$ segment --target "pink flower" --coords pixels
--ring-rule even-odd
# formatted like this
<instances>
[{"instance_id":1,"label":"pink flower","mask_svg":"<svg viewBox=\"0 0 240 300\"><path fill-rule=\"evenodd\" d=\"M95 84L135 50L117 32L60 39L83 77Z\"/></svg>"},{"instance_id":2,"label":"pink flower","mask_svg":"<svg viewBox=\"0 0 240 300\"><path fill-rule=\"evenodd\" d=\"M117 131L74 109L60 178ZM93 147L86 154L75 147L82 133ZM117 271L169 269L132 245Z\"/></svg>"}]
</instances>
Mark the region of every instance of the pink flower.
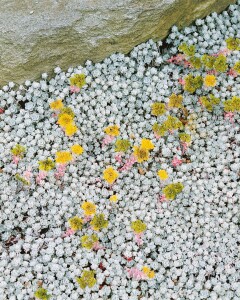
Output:
<instances>
[{"instance_id":1,"label":"pink flower","mask_svg":"<svg viewBox=\"0 0 240 300\"><path fill-rule=\"evenodd\" d=\"M92 216L84 216L83 223L85 223L89 222L92 218Z\"/></svg>"},{"instance_id":2,"label":"pink flower","mask_svg":"<svg viewBox=\"0 0 240 300\"><path fill-rule=\"evenodd\" d=\"M156 139L160 139L161 137L161 136L154 132L155 137Z\"/></svg>"},{"instance_id":3,"label":"pink flower","mask_svg":"<svg viewBox=\"0 0 240 300\"><path fill-rule=\"evenodd\" d=\"M58 164L57 167L57 172L55 174L55 178L59 179L64 176L66 169L66 164Z\"/></svg>"},{"instance_id":4,"label":"pink flower","mask_svg":"<svg viewBox=\"0 0 240 300\"><path fill-rule=\"evenodd\" d=\"M30 180L33 174L32 173L30 168L28 169L23 173L23 176L27 181L31 181Z\"/></svg>"},{"instance_id":5,"label":"pink flower","mask_svg":"<svg viewBox=\"0 0 240 300\"><path fill-rule=\"evenodd\" d=\"M160 196L159 195L158 202L161 203L167 200L165 195L164 194Z\"/></svg>"},{"instance_id":6,"label":"pink flower","mask_svg":"<svg viewBox=\"0 0 240 300\"><path fill-rule=\"evenodd\" d=\"M184 67L187 67L185 68L189 67L193 68L193 67L186 59L183 63Z\"/></svg>"},{"instance_id":7,"label":"pink flower","mask_svg":"<svg viewBox=\"0 0 240 300\"><path fill-rule=\"evenodd\" d=\"M105 249L105 247L103 247L98 241L96 242L95 242L92 249L96 251L101 249Z\"/></svg>"},{"instance_id":8,"label":"pink flower","mask_svg":"<svg viewBox=\"0 0 240 300\"><path fill-rule=\"evenodd\" d=\"M65 233L64 232L62 236L65 237L67 237L72 235L76 232L72 229L71 228L67 229L67 231Z\"/></svg>"},{"instance_id":9,"label":"pink flower","mask_svg":"<svg viewBox=\"0 0 240 300\"><path fill-rule=\"evenodd\" d=\"M229 120L234 126L234 113L232 112L228 112L224 114L224 118L225 120L229 119Z\"/></svg>"},{"instance_id":10,"label":"pink flower","mask_svg":"<svg viewBox=\"0 0 240 300\"><path fill-rule=\"evenodd\" d=\"M2 108L0 108L0 114L3 114L4 113L4 109Z\"/></svg>"},{"instance_id":11,"label":"pink flower","mask_svg":"<svg viewBox=\"0 0 240 300\"><path fill-rule=\"evenodd\" d=\"M207 74L212 75L216 75L219 73L215 70L209 70L208 69Z\"/></svg>"},{"instance_id":12,"label":"pink flower","mask_svg":"<svg viewBox=\"0 0 240 300\"><path fill-rule=\"evenodd\" d=\"M182 154L184 154L187 150L189 146L189 144L185 142L183 142L181 143L182 147Z\"/></svg>"},{"instance_id":13,"label":"pink flower","mask_svg":"<svg viewBox=\"0 0 240 300\"><path fill-rule=\"evenodd\" d=\"M131 268L127 268L127 270L129 277L131 277L137 280L146 279L146 275L143 273L144 272L135 267Z\"/></svg>"},{"instance_id":14,"label":"pink flower","mask_svg":"<svg viewBox=\"0 0 240 300\"><path fill-rule=\"evenodd\" d=\"M175 156L172 161L172 166L175 167L176 167L182 164L182 160L177 158L176 156Z\"/></svg>"},{"instance_id":15,"label":"pink flower","mask_svg":"<svg viewBox=\"0 0 240 300\"><path fill-rule=\"evenodd\" d=\"M16 166L20 160L20 157L19 156L15 156L15 154L12 158L14 164L15 162Z\"/></svg>"},{"instance_id":16,"label":"pink flower","mask_svg":"<svg viewBox=\"0 0 240 300\"><path fill-rule=\"evenodd\" d=\"M41 185L43 182L42 182L46 177L47 176L47 172L45 171L40 170L36 179L37 184Z\"/></svg>"},{"instance_id":17,"label":"pink flower","mask_svg":"<svg viewBox=\"0 0 240 300\"><path fill-rule=\"evenodd\" d=\"M218 53L211 55L215 57L216 57L220 55L222 55L226 56L230 54L231 52L229 49L225 48L220 50L217 52Z\"/></svg>"},{"instance_id":18,"label":"pink flower","mask_svg":"<svg viewBox=\"0 0 240 300\"><path fill-rule=\"evenodd\" d=\"M134 155L131 155L129 159L127 160L126 161L123 167L118 170L121 171L126 171L130 169L131 169L131 168L136 161L137 163L137 161Z\"/></svg>"},{"instance_id":19,"label":"pink flower","mask_svg":"<svg viewBox=\"0 0 240 300\"><path fill-rule=\"evenodd\" d=\"M238 76L238 74L235 70L231 68L227 73L227 75L234 77L234 78Z\"/></svg>"},{"instance_id":20,"label":"pink flower","mask_svg":"<svg viewBox=\"0 0 240 300\"><path fill-rule=\"evenodd\" d=\"M135 232L134 237L135 235L135 240L138 246L141 246L143 243L142 236L143 238L143 233L140 233L136 234Z\"/></svg>"},{"instance_id":21,"label":"pink flower","mask_svg":"<svg viewBox=\"0 0 240 300\"><path fill-rule=\"evenodd\" d=\"M70 86L70 91L71 93L75 93L76 91L76 93L80 91L80 88L79 88L75 86Z\"/></svg>"},{"instance_id":22,"label":"pink flower","mask_svg":"<svg viewBox=\"0 0 240 300\"><path fill-rule=\"evenodd\" d=\"M115 157L116 161L119 163L123 162L122 161L122 157L123 153L121 152L120 152L116 154Z\"/></svg>"},{"instance_id":23,"label":"pink flower","mask_svg":"<svg viewBox=\"0 0 240 300\"><path fill-rule=\"evenodd\" d=\"M107 145L111 143L114 139L116 137L112 136L106 135L102 142L102 148Z\"/></svg>"},{"instance_id":24,"label":"pink flower","mask_svg":"<svg viewBox=\"0 0 240 300\"><path fill-rule=\"evenodd\" d=\"M178 80L179 84L184 85L186 84L184 83L186 83L184 79L180 78Z\"/></svg>"},{"instance_id":25,"label":"pink flower","mask_svg":"<svg viewBox=\"0 0 240 300\"><path fill-rule=\"evenodd\" d=\"M201 106L203 106L202 102L201 97L198 99L198 103L199 102Z\"/></svg>"},{"instance_id":26,"label":"pink flower","mask_svg":"<svg viewBox=\"0 0 240 300\"><path fill-rule=\"evenodd\" d=\"M172 56L171 58L167 60L167 62L176 64L180 64L184 62L186 59L184 54L177 54L176 56Z\"/></svg>"},{"instance_id":27,"label":"pink flower","mask_svg":"<svg viewBox=\"0 0 240 300\"><path fill-rule=\"evenodd\" d=\"M161 213L162 213L163 209L162 211L162 207L161 204L166 201L167 201L167 199L165 195L163 193L162 195L158 197L158 203L157 201L158 207L158 212Z\"/></svg>"}]
</instances>

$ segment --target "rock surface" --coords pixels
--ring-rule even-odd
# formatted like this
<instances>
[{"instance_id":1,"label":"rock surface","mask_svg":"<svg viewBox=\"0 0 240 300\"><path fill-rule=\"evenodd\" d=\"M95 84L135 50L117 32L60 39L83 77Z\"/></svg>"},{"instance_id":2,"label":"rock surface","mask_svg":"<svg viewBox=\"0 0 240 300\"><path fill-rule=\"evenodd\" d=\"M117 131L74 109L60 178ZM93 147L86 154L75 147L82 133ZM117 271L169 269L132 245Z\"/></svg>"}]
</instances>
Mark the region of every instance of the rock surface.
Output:
<instances>
[{"instance_id":1,"label":"rock surface","mask_svg":"<svg viewBox=\"0 0 240 300\"><path fill-rule=\"evenodd\" d=\"M160 39L165 37L173 24L182 27L188 25L196 18L201 18L214 11L219 12L231 4L237 2L233 0L114 0L40 0L36 1L0 0L1 7L0 16L0 66L1 72L0 85L6 84L8 81L23 82L28 78L35 79L39 77L42 72L51 72L55 66L59 65L63 69L81 64L88 59L95 61L100 61L111 53L118 52L128 53L134 46L149 39Z\"/></svg>"}]
</instances>

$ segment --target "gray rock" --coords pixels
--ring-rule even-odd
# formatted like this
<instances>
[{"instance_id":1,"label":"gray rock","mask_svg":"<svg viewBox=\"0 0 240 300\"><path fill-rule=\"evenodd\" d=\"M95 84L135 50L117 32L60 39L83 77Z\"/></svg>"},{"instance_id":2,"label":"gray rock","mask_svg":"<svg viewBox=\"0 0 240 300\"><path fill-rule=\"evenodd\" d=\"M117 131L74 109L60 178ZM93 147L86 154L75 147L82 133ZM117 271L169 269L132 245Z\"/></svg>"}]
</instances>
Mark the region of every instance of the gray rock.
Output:
<instances>
[{"instance_id":1,"label":"gray rock","mask_svg":"<svg viewBox=\"0 0 240 300\"><path fill-rule=\"evenodd\" d=\"M214 11L219 12L226 8L229 4L235 3L235 0L68 0L30 0L26 1L12 0L0 0L0 65L1 73L0 86L11 80L22 84L27 78L35 79L39 78L42 72L52 72L53 68L57 65L64 69L70 66L77 66L87 60L99 61L115 52L127 53L136 45L149 39L160 39L165 37L173 24L182 27L188 25L197 18L201 18Z\"/></svg>"}]
</instances>

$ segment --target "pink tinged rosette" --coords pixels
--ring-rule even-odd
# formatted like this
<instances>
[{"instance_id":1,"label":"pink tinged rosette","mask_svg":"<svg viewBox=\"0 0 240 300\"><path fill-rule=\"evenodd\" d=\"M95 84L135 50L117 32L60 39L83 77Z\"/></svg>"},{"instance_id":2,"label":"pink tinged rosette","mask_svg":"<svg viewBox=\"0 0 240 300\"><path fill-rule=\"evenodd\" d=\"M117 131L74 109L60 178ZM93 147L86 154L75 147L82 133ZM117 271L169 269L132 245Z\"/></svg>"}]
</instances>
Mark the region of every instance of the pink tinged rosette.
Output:
<instances>
[{"instance_id":1,"label":"pink tinged rosette","mask_svg":"<svg viewBox=\"0 0 240 300\"><path fill-rule=\"evenodd\" d=\"M122 157L123 153L121 152L120 152L115 155L115 159L118 163L122 163Z\"/></svg>"},{"instance_id":2,"label":"pink tinged rosette","mask_svg":"<svg viewBox=\"0 0 240 300\"><path fill-rule=\"evenodd\" d=\"M135 156L133 155L131 155L129 159L127 159L123 167L118 170L121 171L127 171L131 169L135 162L136 164L137 160Z\"/></svg>"},{"instance_id":3,"label":"pink tinged rosette","mask_svg":"<svg viewBox=\"0 0 240 300\"><path fill-rule=\"evenodd\" d=\"M135 239L136 242L138 246L141 246L143 243L142 236L143 238L143 233L134 233Z\"/></svg>"},{"instance_id":4,"label":"pink tinged rosette","mask_svg":"<svg viewBox=\"0 0 240 300\"><path fill-rule=\"evenodd\" d=\"M37 177L36 176L36 180L37 184L41 185L43 182L43 181L47 176L47 171L40 170Z\"/></svg>"},{"instance_id":5,"label":"pink tinged rosette","mask_svg":"<svg viewBox=\"0 0 240 300\"><path fill-rule=\"evenodd\" d=\"M176 156L175 156L172 161L172 166L175 167L176 167L182 164L182 160L177 158Z\"/></svg>"},{"instance_id":6,"label":"pink tinged rosette","mask_svg":"<svg viewBox=\"0 0 240 300\"><path fill-rule=\"evenodd\" d=\"M70 92L73 93L78 93L80 90L80 88L75 86L70 86Z\"/></svg>"},{"instance_id":7,"label":"pink tinged rosette","mask_svg":"<svg viewBox=\"0 0 240 300\"><path fill-rule=\"evenodd\" d=\"M143 271L142 271L135 267L131 267L133 268L127 268L127 270L129 277L133 278L137 280L147 279L146 278L146 276Z\"/></svg>"},{"instance_id":8,"label":"pink tinged rosette","mask_svg":"<svg viewBox=\"0 0 240 300\"><path fill-rule=\"evenodd\" d=\"M114 136L106 135L103 140L102 143L102 148L107 145L111 143L114 139L115 137Z\"/></svg>"},{"instance_id":9,"label":"pink tinged rosette","mask_svg":"<svg viewBox=\"0 0 240 300\"><path fill-rule=\"evenodd\" d=\"M55 174L55 178L58 179L59 179L64 176L66 169L66 164L58 164L57 166L57 170Z\"/></svg>"},{"instance_id":10,"label":"pink tinged rosette","mask_svg":"<svg viewBox=\"0 0 240 300\"><path fill-rule=\"evenodd\" d=\"M224 118L225 120L229 120L232 124L233 126L234 124L234 113L232 112L228 112L224 113Z\"/></svg>"},{"instance_id":11,"label":"pink tinged rosette","mask_svg":"<svg viewBox=\"0 0 240 300\"><path fill-rule=\"evenodd\" d=\"M19 163L20 159L20 157L15 155L13 155L12 159L13 163L17 165Z\"/></svg>"},{"instance_id":12,"label":"pink tinged rosette","mask_svg":"<svg viewBox=\"0 0 240 300\"><path fill-rule=\"evenodd\" d=\"M68 237L74 234L76 232L72 229L70 228L68 229L67 230L67 231L63 233L62 237Z\"/></svg>"},{"instance_id":13,"label":"pink tinged rosette","mask_svg":"<svg viewBox=\"0 0 240 300\"><path fill-rule=\"evenodd\" d=\"M182 154L184 154L187 150L189 146L190 145L186 142L181 142L182 148Z\"/></svg>"},{"instance_id":14,"label":"pink tinged rosette","mask_svg":"<svg viewBox=\"0 0 240 300\"><path fill-rule=\"evenodd\" d=\"M234 78L235 78L239 75L238 74L232 67L227 73L227 75L232 76Z\"/></svg>"}]
</instances>

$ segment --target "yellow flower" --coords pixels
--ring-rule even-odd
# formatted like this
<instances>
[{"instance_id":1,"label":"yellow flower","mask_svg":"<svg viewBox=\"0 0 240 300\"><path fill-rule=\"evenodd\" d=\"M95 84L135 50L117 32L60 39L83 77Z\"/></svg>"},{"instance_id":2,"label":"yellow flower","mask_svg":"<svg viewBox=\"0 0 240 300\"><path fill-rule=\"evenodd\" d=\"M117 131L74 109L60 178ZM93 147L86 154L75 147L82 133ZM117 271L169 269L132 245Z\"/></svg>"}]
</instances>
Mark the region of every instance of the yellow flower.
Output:
<instances>
[{"instance_id":1,"label":"yellow flower","mask_svg":"<svg viewBox=\"0 0 240 300\"><path fill-rule=\"evenodd\" d=\"M133 221L131 224L131 227L133 231L137 234L142 233L147 229L147 225L143 222L140 220L135 220L137 221Z\"/></svg>"},{"instance_id":2,"label":"yellow flower","mask_svg":"<svg viewBox=\"0 0 240 300\"><path fill-rule=\"evenodd\" d=\"M159 170L158 173L158 175L161 180L165 180L168 179L168 173L164 170Z\"/></svg>"},{"instance_id":3,"label":"yellow flower","mask_svg":"<svg viewBox=\"0 0 240 300\"><path fill-rule=\"evenodd\" d=\"M65 128L68 125L73 124L73 117L70 115L66 113L62 113L64 114L61 114L58 120L58 124L63 127Z\"/></svg>"},{"instance_id":4,"label":"yellow flower","mask_svg":"<svg viewBox=\"0 0 240 300\"><path fill-rule=\"evenodd\" d=\"M157 116L163 115L166 111L166 107L164 103L162 103L156 102L152 104L151 107L151 111L152 115Z\"/></svg>"},{"instance_id":5,"label":"yellow flower","mask_svg":"<svg viewBox=\"0 0 240 300\"><path fill-rule=\"evenodd\" d=\"M75 116L74 112L71 107L63 107L60 112L58 116L59 117L63 115L63 114L67 114L71 116L73 119Z\"/></svg>"},{"instance_id":6,"label":"yellow flower","mask_svg":"<svg viewBox=\"0 0 240 300\"><path fill-rule=\"evenodd\" d=\"M104 214L96 214L90 223L92 227L92 229L98 231L100 230L108 227L108 222L105 218Z\"/></svg>"},{"instance_id":7,"label":"yellow flower","mask_svg":"<svg viewBox=\"0 0 240 300\"><path fill-rule=\"evenodd\" d=\"M67 136L71 136L75 134L76 133L78 129L76 125L75 126L73 122L72 124L70 124L66 125L65 130L65 132Z\"/></svg>"},{"instance_id":8,"label":"yellow flower","mask_svg":"<svg viewBox=\"0 0 240 300\"><path fill-rule=\"evenodd\" d=\"M109 200L112 202L117 202L118 198L119 197L115 194L116 195L112 195Z\"/></svg>"},{"instance_id":9,"label":"yellow flower","mask_svg":"<svg viewBox=\"0 0 240 300\"><path fill-rule=\"evenodd\" d=\"M83 221L80 217L76 216L74 217L73 217L68 220L69 224L69 225L71 229L77 231L75 230L80 230L82 229Z\"/></svg>"},{"instance_id":10,"label":"yellow flower","mask_svg":"<svg viewBox=\"0 0 240 300\"><path fill-rule=\"evenodd\" d=\"M82 206L81 207L84 211L84 213L86 216L90 216L95 214L96 210L96 206L95 204L91 202L85 202L87 201L83 202Z\"/></svg>"},{"instance_id":11,"label":"yellow flower","mask_svg":"<svg viewBox=\"0 0 240 300\"><path fill-rule=\"evenodd\" d=\"M215 86L217 81L216 82L216 77L213 75L206 75L205 79L204 77L204 82L205 86L209 87L213 87Z\"/></svg>"},{"instance_id":12,"label":"yellow flower","mask_svg":"<svg viewBox=\"0 0 240 300\"><path fill-rule=\"evenodd\" d=\"M143 268L142 266L142 271L143 271L145 275L150 271L150 268L146 266L144 266Z\"/></svg>"},{"instance_id":13,"label":"yellow flower","mask_svg":"<svg viewBox=\"0 0 240 300\"><path fill-rule=\"evenodd\" d=\"M70 84L71 86L75 86L79 88L81 88L86 84L85 75L83 74L77 74L73 75L70 79Z\"/></svg>"},{"instance_id":14,"label":"yellow flower","mask_svg":"<svg viewBox=\"0 0 240 300\"><path fill-rule=\"evenodd\" d=\"M110 136L118 136L120 132L119 131L119 126L115 125L111 126L109 126L104 129L105 133Z\"/></svg>"},{"instance_id":15,"label":"yellow flower","mask_svg":"<svg viewBox=\"0 0 240 300\"><path fill-rule=\"evenodd\" d=\"M154 145L151 140L147 139L142 139L141 143L141 147L147 150L152 150L154 149Z\"/></svg>"},{"instance_id":16,"label":"yellow flower","mask_svg":"<svg viewBox=\"0 0 240 300\"><path fill-rule=\"evenodd\" d=\"M50 108L54 110L59 110L63 108L64 106L62 102L62 99L58 99L50 103Z\"/></svg>"},{"instance_id":17,"label":"yellow flower","mask_svg":"<svg viewBox=\"0 0 240 300\"><path fill-rule=\"evenodd\" d=\"M49 158L46 159L38 162L39 166L39 170L44 171L49 171L53 169L55 165L55 163Z\"/></svg>"},{"instance_id":18,"label":"yellow flower","mask_svg":"<svg viewBox=\"0 0 240 300\"><path fill-rule=\"evenodd\" d=\"M66 151L58 151L60 152L56 152L56 163L65 164L71 161L72 160L72 156L70 152Z\"/></svg>"},{"instance_id":19,"label":"yellow flower","mask_svg":"<svg viewBox=\"0 0 240 300\"><path fill-rule=\"evenodd\" d=\"M15 156L17 156L21 158L23 158L24 155L26 151L26 147L22 146L19 144L18 144L11 149L11 153Z\"/></svg>"},{"instance_id":20,"label":"yellow flower","mask_svg":"<svg viewBox=\"0 0 240 300\"><path fill-rule=\"evenodd\" d=\"M151 279L155 277L155 272L150 269L149 267L145 266L141 268L143 269L142 270L145 275L149 278Z\"/></svg>"},{"instance_id":21,"label":"yellow flower","mask_svg":"<svg viewBox=\"0 0 240 300\"><path fill-rule=\"evenodd\" d=\"M71 146L71 150L74 154L79 155L81 155L84 151L83 147L78 144L74 144L76 145Z\"/></svg>"},{"instance_id":22,"label":"yellow flower","mask_svg":"<svg viewBox=\"0 0 240 300\"><path fill-rule=\"evenodd\" d=\"M149 151L147 149L140 146L141 147L137 146L134 146L133 148L134 152L135 153L133 153L138 162L140 163L144 161L147 161L149 158Z\"/></svg>"},{"instance_id":23,"label":"yellow flower","mask_svg":"<svg viewBox=\"0 0 240 300\"><path fill-rule=\"evenodd\" d=\"M113 184L114 182L118 177L119 176L117 171L112 167L111 166L107 168L106 168L103 173L103 177L109 184Z\"/></svg>"}]
</instances>

